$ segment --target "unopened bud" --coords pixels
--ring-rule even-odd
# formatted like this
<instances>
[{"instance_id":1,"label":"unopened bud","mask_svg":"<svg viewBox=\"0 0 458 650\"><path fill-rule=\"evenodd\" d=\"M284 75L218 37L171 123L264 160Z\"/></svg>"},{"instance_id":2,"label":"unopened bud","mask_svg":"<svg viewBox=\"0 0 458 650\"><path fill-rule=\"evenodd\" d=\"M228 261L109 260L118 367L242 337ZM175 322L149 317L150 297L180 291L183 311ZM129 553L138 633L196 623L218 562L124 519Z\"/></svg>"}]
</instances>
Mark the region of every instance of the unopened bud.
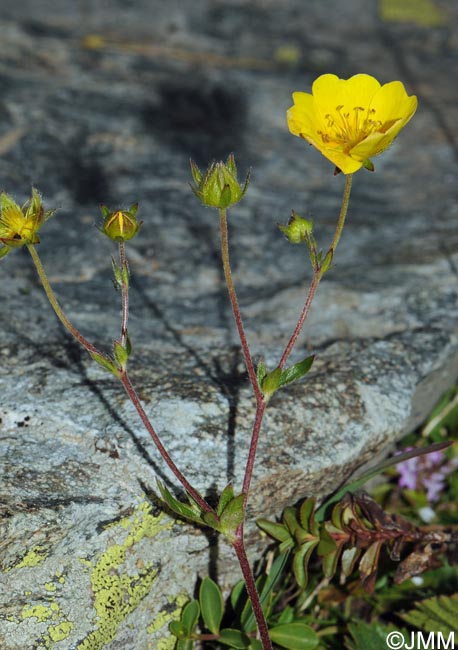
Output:
<instances>
[{"instance_id":1,"label":"unopened bud","mask_svg":"<svg viewBox=\"0 0 458 650\"><path fill-rule=\"evenodd\" d=\"M103 225L101 229L105 235L114 241L126 241L132 239L137 233L141 224L137 220L136 215L138 208L138 204L133 204L129 210L119 210L112 212L102 203L101 208L104 219Z\"/></svg>"},{"instance_id":2,"label":"unopened bud","mask_svg":"<svg viewBox=\"0 0 458 650\"><path fill-rule=\"evenodd\" d=\"M278 225L279 229L284 233L290 242L296 244L309 241L313 228L313 222L301 217L293 211L291 217L286 226Z\"/></svg>"},{"instance_id":3,"label":"unopened bud","mask_svg":"<svg viewBox=\"0 0 458 650\"><path fill-rule=\"evenodd\" d=\"M209 166L205 175L201 172L195 162L191 160L191 170L196 186L191 185L191 189L205 206L224 209L240 201L244 195L248 187L250 174L248 172L243 188L237 179L237 171L234 157L232 153L228 158L226 163L221 162L213 163Z\"/></svg>"}]
</instances>

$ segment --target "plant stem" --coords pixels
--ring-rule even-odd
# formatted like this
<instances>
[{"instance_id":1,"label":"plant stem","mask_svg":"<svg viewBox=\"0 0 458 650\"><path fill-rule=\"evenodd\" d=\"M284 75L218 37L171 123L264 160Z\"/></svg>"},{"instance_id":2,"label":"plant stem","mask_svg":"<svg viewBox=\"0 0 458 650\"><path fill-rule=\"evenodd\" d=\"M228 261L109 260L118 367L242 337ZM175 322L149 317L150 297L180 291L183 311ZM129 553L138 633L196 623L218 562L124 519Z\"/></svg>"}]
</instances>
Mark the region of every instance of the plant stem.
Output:
<instances>
[{"instance_id":1,"label":"plant stem","mask_svg":"<svg viewBox=\"0 0 458 650\"><path fill-rule=\"evenodd\" d=\"M124 348L126 344L129 309L129 270L125 252L125 246L124 241L119 241L119 253L121 273L122 308L122 315L121 332L120 343Z\"/></svg>"},{"instance_id":2,"label":"plant stem","mask_svg":"<svg viewBox=\"0 0 458 650\"><path fill-rule=\"evenodd\" d=\"M289 357L301 331L309 311L312 302L321 278L320 271L314 271L314 275L305 302L298 320L292 335L285 348L278 366L283 369Z\"/></svg>"},{"instance_id":3,"label":"plant stem","mask_svg":"<svg viewBox=\"0 0 458 650\"><path fill-rule=\"evenodd\" d=\"M349 173L346 177L346 182L342 199L341 208L337 225L335 233L333 239L331 243L330 248L334 253L339 242L344 225L348 209L349 202L352 184L353 175Z\"/></svg>"},{"instance_id":4,"label":"plant stem","mask_svg":"<svg viewBox=\"0 0 458 650\"><path fill-rule=\"evenodd\" d=\"M134 388L126 371L121 373L120 380L128 396L136 410L141 420L154 442L162 457L170 469L196 503L206 512L212 512L212 508L200 494L188 481L176 465L165 448L149 419Z\"/></svg>"},{"instance_id":5,"label":"plant stem","mask_svg":"<svg viewBox=\"0 0 458 650\"><path fill-rule=\"evenodd\" d=\"M258 384L256 373L251 357L244 329L232 275L229 256L227 217L226 209L220 209L219 212L220 217L221 245L223 268L229 296L236 325L249 378L258 404L262 403L263 397Z\"/></svg>"},{"instance_id":6,"label":"plant stem","mask_svg":"<svg viewBox=\"0 0 458 650\"><path fill-rule=\"evenodd\" d=\"M125 370L120 375L120 380L137 411L145 427L150 434L164 460L185 489L206 513L213 510L202 496L190 484L177 467L167 452L144 410ZM80 344L90 352L102 356L110 361L109 357L90 344L71 323L65 315L56 298L37 252L33 245L27 245L48 299L53 309L61 322ZM121 334L127 335L128 294L126 286L122 285L123 291L123 316ZM128 268L124 250L120 248L121 267Z\"/></svg>"},{"instance_id":7,"label":"plant stem","mask_svg":"<svg viewBox=\"0 0 458 650\"><path fill-rule=\"evenodd\" d=\"M280 368L284 367L291 353L304 324L323 273L319 266L315 271L304 305L292 335L286 346L279 363ZM342 199L341 208L335 232L330 246L328 250L334 254L342 233L348 209L350 195L352 183L352 173L346 176L346 182Z\"/></svg>"},{"instance_id":8,"label":"plant stem","mask_svg":"<svg viewBox=\"0 0 458 650\"><path fill-rule=\"evenodd\" d=\"M243 526L239 531L237 540L233 542L233 547L237 556L253 611L257 625L263 649L264 650L272 650L272 645L269 634L266 619L262 607L259 595L257 590L255 580L246 553L243 538Z\"/></svg>"},{"instance_id":9,"label":"plant stem","mask_svg":"<svg viewBox=\"0 0 458 650\"><path fill-rule=\"evenodd\" d=\"M263 401L257 404L256 413L251 436L249 452L248 455L245 470L242 490L245 496L244 507L247 505L248 497L254 466L260 432L265 411L267 404Z\"/></svg>"},{"instance_id":10,"label":"plant stem","mask_svg":"<svg viewBox=\"0 0 458 650\"><path fill-rule=\"evenodd\" d=\"M93 353L103 357L109 360L106 354L100 351L94 346L86 340L84 336L73 326L64 313L52 289L37 251L32 244L26 244L27 248L31 256L48 299L54 311L62 324L69 332L89 353Z\"/></svg>"}]
</instances>

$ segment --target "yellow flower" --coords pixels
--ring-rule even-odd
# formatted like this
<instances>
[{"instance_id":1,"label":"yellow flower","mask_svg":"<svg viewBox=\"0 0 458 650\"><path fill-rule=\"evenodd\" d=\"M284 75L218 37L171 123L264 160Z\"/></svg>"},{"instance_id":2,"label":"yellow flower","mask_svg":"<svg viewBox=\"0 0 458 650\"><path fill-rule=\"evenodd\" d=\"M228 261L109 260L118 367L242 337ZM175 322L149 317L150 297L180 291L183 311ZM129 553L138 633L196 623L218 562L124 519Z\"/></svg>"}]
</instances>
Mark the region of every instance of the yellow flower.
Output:
<instances>
[{"instance_id":1,"label":"yellow flower","mask_svg":"<svg viewBox=\"0 0 458 650\"><path fill-rule=\"evenodd\" d=\"M395 81L382 85L370 75L358 74L347 80L341 79L332 74L325 74L316 79L312 86L312 94L301 92L292 93L294 104L287 112L288 127L293 134L303 138L315 147L341 171L346 174L354 173L363 166L373 169L370 158L383 152L390 144L415 113L418 99L414 96L408 96L402 83Z\"/></svg>"},{"instance_id":2,"label":"yellow flower","mask_svg":"<svg viewBox=\"0 0 458 650\"><path fill-rule=\"evenodd\" d=\"M40 241L37 233L45 221L52 215L54 211L45 212L42 205L41 196L35 188L32 188L32 196L21 209L7 193L0 193L0 241L3 245L0 249L0 258L5 256L9 252L11 248L19 247L25 244L36 244Z\"/></svg>"}]
</instances>

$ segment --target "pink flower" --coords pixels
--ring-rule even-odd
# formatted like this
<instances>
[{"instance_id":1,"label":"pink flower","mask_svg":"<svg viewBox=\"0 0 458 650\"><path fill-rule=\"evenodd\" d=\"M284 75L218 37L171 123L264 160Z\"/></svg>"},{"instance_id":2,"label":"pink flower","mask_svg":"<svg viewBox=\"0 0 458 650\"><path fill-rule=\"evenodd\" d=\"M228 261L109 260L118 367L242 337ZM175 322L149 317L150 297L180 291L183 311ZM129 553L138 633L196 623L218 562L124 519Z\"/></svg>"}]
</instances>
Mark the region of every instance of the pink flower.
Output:
<instances>
[{"instance_id":1,"label":"pink flower","mask_svg":"<svg viewBox=\"0 0 458 650\"><path fill-rule=\"evenodd\" d=\"M454 458L447 462L447 458L442 451L436 451L428 454L417 456L401 462L396 465L397 470L399 473L399 486L409 489L416 490L426 489L426 495L429 502L433 502L438 500L445 486L445 479L454 469L458 467L458 458ZM407 451L413 448L409 448L403 451Z\"/></svg>"}]
</instances>

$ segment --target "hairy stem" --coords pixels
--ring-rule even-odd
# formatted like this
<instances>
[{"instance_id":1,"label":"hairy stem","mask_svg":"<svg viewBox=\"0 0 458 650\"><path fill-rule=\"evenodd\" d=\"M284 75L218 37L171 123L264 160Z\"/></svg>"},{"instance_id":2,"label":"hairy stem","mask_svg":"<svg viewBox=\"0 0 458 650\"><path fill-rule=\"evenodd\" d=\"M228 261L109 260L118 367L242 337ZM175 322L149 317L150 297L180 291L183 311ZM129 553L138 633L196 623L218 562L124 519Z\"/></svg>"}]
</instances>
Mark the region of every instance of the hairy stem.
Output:
<instances>
[{"instance_id":1,"label":"hairy stem","mask_svg":"<svg viewBox=\"0 0 458 650\"><path fill-rule=\"evenodd\" d=\"M68 319L62 309L52 289L38 253L32 244L26 244L27 248L31 256L44 289L47 297L54 311L62 324L67 330L89 353L93 353L110 360L104 353L100 351L88 341L85 338L72 324Z\"/></svg>"},{"instance_id":2,"label":"hairy stem","mask_svg":"<svg viewBox=\"0 0 458 650\"><path fill-rule=\"evenodd\" d=\"M122 308L122 317L120 343L125 348L127 337L127 332L129 309L129 270L125 252L125 246L124 241L119 241L119 253L121 273Z\"/></svg>"},{"instance_id":3,"label":"hairy stem","mask_svg":"<svg viewBox=\"0 0 458 650\"><path fill-rule=\"evenodd\" d=\"M263 398L262 393L259 387L254 366L252 360L244 329L235 288L232 277L229 254L227 219L226 209L219 209L220 221L222 261L224 273L229 296L236 325L249 378L258 404L262 402Z\"/></svg>"},{"instance_id":4,"label":"hairy stem","mask_svg":"<svg viewBox=\"0 0 458 650\"><path fill-rule=\"evenodd\" d=\"M259 595L257 590L255 580L246 553L243 538L243 527L239 531L238 538L233 543L233 547L237 556L253 611L257 625L263 649L264 650L272 650L272 645L269 634L266 619L262 607Z\"/></svg>"},{"instance_id":5,"label":"hairy stem","mask_svg":"<svg viewBox=\"0 0 458 650\"><path fill-rule=\"evenodd\" d=\"M323 275L321 268L317 268L314 272L314 274L304 305L292 335L286 346L279 363L280 368L284 367L291 353L304 324L310 309L312 302L320 281ZM352 173L346 176L346 182L342 199L341 208L335 232L330 246L328 250L333 255L339 242L345 222L348 209L350 195L352 183Z\"/></svg>"},{"instance_id":6,"label":"hairy stem","mask_svg":"<svg viewBox=\"0 0 458 650\"><path fill-rule=\"evenodd\" d=\"M195 488L191 485L183 474L178 468L166 450L149 419L134 388L126 371L120 375L120 380L128 396L136 410L143 424L147 430L165 462L178 480L193 499L205 512L212 512L212 509L206 501Z\"/></svg>"},{"instance_id":7,"label":"hairy stem","mask_svg":"<svg viewBox=\"0 0 458 650\"><path fill-rule=\"evenodd\" d=\"M251 437L249 450L245 470L242 490L245 496L244 503L245 508L247 504L250 486L254 467L258 443L262 423L267 404L263 401L256 405L257 407Z\"/></svg>"}]
</instances>

